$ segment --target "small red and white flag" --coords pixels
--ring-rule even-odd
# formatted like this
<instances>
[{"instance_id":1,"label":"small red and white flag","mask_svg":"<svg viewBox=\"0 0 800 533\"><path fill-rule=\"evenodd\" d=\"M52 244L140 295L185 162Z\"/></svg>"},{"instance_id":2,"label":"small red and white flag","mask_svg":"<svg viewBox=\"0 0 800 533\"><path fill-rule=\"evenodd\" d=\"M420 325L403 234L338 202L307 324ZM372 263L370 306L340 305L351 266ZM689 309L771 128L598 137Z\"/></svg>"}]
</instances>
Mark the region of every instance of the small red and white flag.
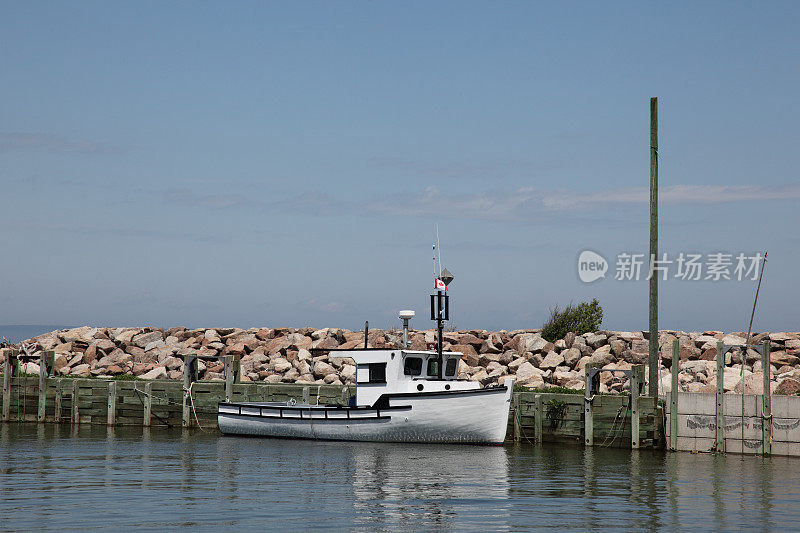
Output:
<instances>
[{"instance_id":1,"label":"small red and white flag","mask_svg":"<svg viewBox=\"0 0 800 533\"><path fill-rule=\"evenodd\" d=\"M442 290L447 291L448 289L445 283L441 280L437 278L435 278L435 282L434 287L435 290Z\"/></svg>"}]
</instances>

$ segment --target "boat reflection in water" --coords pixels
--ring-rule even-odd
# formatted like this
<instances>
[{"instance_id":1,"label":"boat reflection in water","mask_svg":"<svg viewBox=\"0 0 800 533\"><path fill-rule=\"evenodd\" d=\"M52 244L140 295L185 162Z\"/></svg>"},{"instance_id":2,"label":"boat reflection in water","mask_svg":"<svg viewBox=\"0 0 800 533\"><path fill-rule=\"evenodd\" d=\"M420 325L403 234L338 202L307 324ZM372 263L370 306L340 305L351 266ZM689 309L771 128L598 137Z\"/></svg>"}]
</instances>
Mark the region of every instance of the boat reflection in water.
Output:
<instances>
[{"instance_id":1,"label":"boat reflection in water","mask_svg":"<svg viewBox=\"0 0 800 533\"><path fill-rule=\"evenodd\" d=\"M501 447L473 447L442 445L420 445L360 443L351 447L354 462L353 497L354 514L360 527L419 530L423 528L468 526L473 528L485 525L493 529L504 529L510 526L508 509L509 501L509 476L507 450Z\"/></svg>"}]
</instances>

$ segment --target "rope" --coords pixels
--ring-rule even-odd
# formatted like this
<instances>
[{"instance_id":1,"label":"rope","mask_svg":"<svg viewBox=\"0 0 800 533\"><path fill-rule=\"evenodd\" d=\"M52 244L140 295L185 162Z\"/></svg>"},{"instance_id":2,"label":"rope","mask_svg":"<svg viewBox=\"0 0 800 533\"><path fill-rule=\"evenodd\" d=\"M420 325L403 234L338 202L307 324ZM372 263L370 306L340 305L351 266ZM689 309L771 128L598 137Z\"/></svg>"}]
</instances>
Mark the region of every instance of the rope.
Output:
<instances>
[{"instance_id":1,"label":"rope","mask_svg":"<svg viewBox=\"0 0 800 533\"><path fill-rule=\"evenodd\" d=\"M196 413L192 395L192 389L195 382L192 382L189 387L188 391L190 402L191 408L195 418L195 420L199 428L204 432L210 432L202 427L200 423ZM313 421L312 423L312 429L313 427Z\"/></svg>"},{"instance_id":2,"label":"rope","mask_svg":"<svg viewBox=\"0 0 800 533\"><path fill-rule=\"evenodd\" d=\"M621 406L616 415L611 429L608 434L606 438L600 446L601 447L610 447L619 436L621 433L624 426L624 421L627 416L628 404L625 404ZM624 409L625 413L622 418L622 423L617 430L617 435L612 438L611 442L608 442L609 437L614 433L617 422L620 414Z\"/></svg>"}]
</instances>

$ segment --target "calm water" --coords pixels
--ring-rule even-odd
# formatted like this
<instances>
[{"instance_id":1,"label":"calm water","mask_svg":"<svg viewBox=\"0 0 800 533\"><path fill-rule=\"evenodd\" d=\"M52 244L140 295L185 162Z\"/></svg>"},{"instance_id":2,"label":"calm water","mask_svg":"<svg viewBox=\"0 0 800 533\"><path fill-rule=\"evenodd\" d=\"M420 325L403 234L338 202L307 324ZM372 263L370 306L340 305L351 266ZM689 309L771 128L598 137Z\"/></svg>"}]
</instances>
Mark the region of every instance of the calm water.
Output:
<instances>
[{"instance_id":1,"label":"calm water","mask_svg":"<svg viewBox=\"0 0 800 533\"><path fill-rule=\"evenodd\" d=\"M712 530L784 530L800 528L800 459L769 459L627 451L600 449L591 450L553 445L496 447L327 443L226 437L200 432L22 424L0 425L0 530L164 529L267 530L351 529L366 530L513 530L550 527L579 529L670 530L685 528Z\"/></svg>"},{"instance_id":2,"label":"calm water","mask_svg":"<svg viewBox=\"0 0 800 533\"><path fill-rule=\"evenodd\" d=\"M15 343L46 333L62 328L62 326L52 325L0 325L0 341L4 338L10 342Z\"/></svg>"}]
</instances>

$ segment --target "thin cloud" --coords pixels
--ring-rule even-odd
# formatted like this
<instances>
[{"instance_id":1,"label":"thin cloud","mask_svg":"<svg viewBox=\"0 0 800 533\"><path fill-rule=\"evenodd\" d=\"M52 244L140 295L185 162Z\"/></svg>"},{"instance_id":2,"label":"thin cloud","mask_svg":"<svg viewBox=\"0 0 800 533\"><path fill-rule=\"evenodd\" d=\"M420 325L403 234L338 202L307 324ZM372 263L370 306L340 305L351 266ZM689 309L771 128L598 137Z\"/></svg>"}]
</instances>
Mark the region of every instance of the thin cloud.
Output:
<instances>
[{"instance_id":1,"label":"thin cloud","mask_svg":"<svg viewBox=\"0 0 800 533\"><path fill-rule=\"evenodd\" d=\"M335 301L321 301L315 298L304 301L305 307L315 310L315 311L328 313L333 312L341 312L346 310L346 305L341 302Z\"/></svg>"},{"instance_id":2,"label":"thin cloud","mask_svg":"<svg viewBox=\"0 0 800 533\"><path fill-rule=\"evenodd\" d=\"M364 211L379 214L414 216L432 215L457 218L506 219L513 218L536 201L533 188L522 188L512 192L496 191L488 191L475 194L444 195L436 186L429 186L420 192L411 194L397 194L368 201L361 206Z\"/></svg>"},{"instance_id":3,"label":"thin cloud","mask_svg":"<svg viewBox=\"0 0 800 533\"><path fill-rule=\"evenodd\" d=\"M110 154L123 153L122 149L105 143L83 139L74 140L51 134L43 133L17 132L0 132L0 153L9 153L19 151L64 152L100 154Z\"/></svg>"},{"instance_id":4,"label":"thin cloud","mask_svg":"<svg viewBox=\"0 0 800 533\"><path fill-rule=\"evenodd\" d=\"M163 197L165 202L167 203L191 207L195 207L217 209L226 209L256 206L257 202L239 194L200 194L188 189L182 188L164 190Z\"/></svg>"},{"instance_id":5,"label":"thin cloud","mask_svg":"<svg viewBox=\"0 0 800 533\"><path fill-rule=\"evenodd\" d=\"M536 217L555 216L567 209L577 217L586 208L641 205L646 206L649 201L649 189L641 187L605 189L589 192L538 189L527 187L512 190L494 189L469 194L444 192L434 185L421 190L401 192L358 199L338 196L322 192L311 192L271 197L267 200L260 200L241 194L199 194L189 189L172 189L164 193L166 201L184 206L220 209L250 208L254 206L272 210L296 212L301 211L312 215L327 216L346 213L385 216L427 217L511 221L528 221ZM742 202L793 200L800 199L800 183L779 186L733 185L679 185L663 187L659 190L659 203L672 205L693 204L720 204Z\"/></svg>"},{"instance_id":6,"label":"thin cloud","mask_svg":"<svg viewBox=\"0 0 800 533\"><path fill-rule=\"evenodd\" d=\"M678 185L659 188L659 202L670 204L716 204L753 201L800 199L800 184L796 183L782 186L733 185ZM645 204L649 202L649 189L644 187L601 190L589 193L579 193L572 191L556 191L543 194L541 200L544 207L552 209L559 209L567 207L581 207L620 204Z\"/></svg>"},{"instance_id":7,"label":"thin cloud","mask_svg":"<svg viewBox=\"0 0 800 533\"><path fill-rule=\"evenodd\" d=\"M456 162L436 164L426 163L395 157L374 157L370 159L372 165L382 169L388 169L416 175L423 175L450 178L482 178L488 175L504 175L510 172L531 168L532 164L528 162L515 160L506 160L490 161L479 164L458 163Z\"/></svg>"}]
</instances>

